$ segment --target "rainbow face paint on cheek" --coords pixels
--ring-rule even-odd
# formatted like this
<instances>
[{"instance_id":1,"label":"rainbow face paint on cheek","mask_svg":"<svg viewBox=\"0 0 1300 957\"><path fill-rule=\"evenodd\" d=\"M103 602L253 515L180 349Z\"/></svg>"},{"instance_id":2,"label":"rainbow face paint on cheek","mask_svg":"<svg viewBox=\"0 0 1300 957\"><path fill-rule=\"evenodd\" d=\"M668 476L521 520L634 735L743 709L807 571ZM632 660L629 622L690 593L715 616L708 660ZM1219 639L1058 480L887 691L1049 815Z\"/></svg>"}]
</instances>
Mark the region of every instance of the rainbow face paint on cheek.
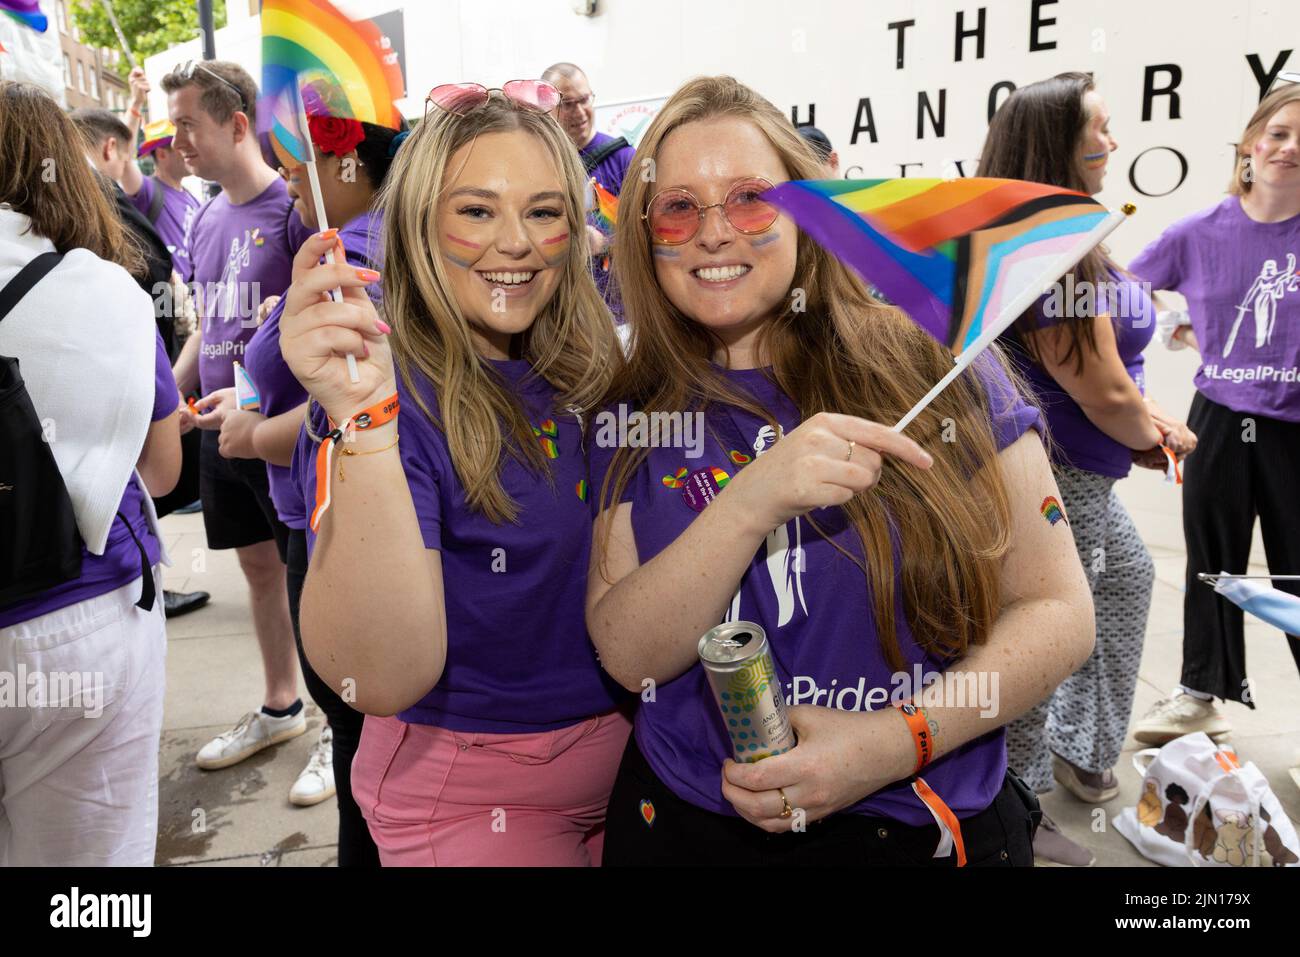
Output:
<instances>
[{"instance_id":1,"label":"rainbow face paint on cheek","mask_svg":"<svg viewBox=\"0 0 1300 957\"><path fill-rule=\"evenodd\" d=\"M557 266L564 262L568 255L567 247L570 235L567 231L565 233L543 240L539 244L542 248L543 259L550 268Z\"/></svg>"},{"instance_id":2,"label":"rainbow face paint on cheek","mask_svg":"<svg viewBox=\"0 0 1300 957\"><path fill-rule=\"evenodd\" d=\"M668 259L676 259L680 258L680 253L677 249L670 247L656 245L652 247L652 254L655 258Z\"/></svg>"},{"instance_id":3,"label":"rainbow face paint on cheek","mask_svg":"<svg viewBox=\"0 0 1300 957\"><path fill-rule=\"evenodd\" d=\"M1084 155L1083 160L1085 167L1089 169L1098 169L1107 164L1109 151L1102 151L1102 152Z\"/></svg>"},{"instance_id":4,"label":"rainbow face paint on cheek","mask_svg":"<svg viewBox=\"0 0 1300 957\"><path fill-rule=\"evenodd\" d=\"M768 245L780 239L780 234L776 232L771 232L751 240L751 246L756 248Z\"/></svg>"},{"instance_id":5,"label":"rainbow face paint on cheek","mask_svg":"<svg viewBox=\"0 0 1300 957\"><path fill-rule=\"evenodd\" d=\"M444 235L448 243L465 249L477 251L481 249L481 245L448 233ZM471 268L474 260L462 258L443 247L442 254L444 258L453 264L465 269Z\"/></svg>"}]
</instances>

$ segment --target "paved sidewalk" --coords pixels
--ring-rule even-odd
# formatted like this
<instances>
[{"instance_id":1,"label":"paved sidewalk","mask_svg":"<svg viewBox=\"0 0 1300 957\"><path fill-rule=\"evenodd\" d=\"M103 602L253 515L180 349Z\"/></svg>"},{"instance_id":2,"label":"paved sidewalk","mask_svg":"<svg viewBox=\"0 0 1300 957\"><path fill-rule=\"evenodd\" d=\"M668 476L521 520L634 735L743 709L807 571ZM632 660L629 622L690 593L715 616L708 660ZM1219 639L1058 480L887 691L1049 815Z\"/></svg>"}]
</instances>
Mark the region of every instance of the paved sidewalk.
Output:
<instances>
[{"instance_id":1,"label":"paved sidewalk","mask_svg":"<svg viewBox=\"0 0 1300 957\"><path fill-rule=\"evenodd\" d=\"M169 589L211 591L211 605L173 622L169 628L168 684L161 754L159 864L258 866L335 865L336 815L333 799L313 808L296 808L288 802L289 791L321 726L322 715L310 704L308 733L229 769L204 773L193 762L198 747L262 703L261 663L249 616L246 588L232 552L208 552L199 515L166 517L162 524L174 566L163 575ZM1157 576L1134 712L1135 719L1177 682L1181 660L1182 602L1184 563L1179 489L1164 485L1157 473L1139 470L1119 488L1156 561ZM1291 819L1300 821L1300 794L1287 773L1300 747L1300 679L1281 633L1249 617L1246 630L1250 670L1256 684L1256 711L1234 703L1224 706L1235 730L1232 740L1243 759L1254 761L1268 778ZM1139 779L1129 758L1140 747L1132 738L1117 770L1122 793L1099 814L1060 789L1042 799L1045 807L1067 833L1094 849L1100 866L1147 864L1109 822L1122 807L1137 800ZM1156 344L1148 354L1148 388L1170 413L1187 413L1196 358L1188 353L1165 353ZM1257 539L1251 570L1266 571Z\"/></svg>"}]
</instances>

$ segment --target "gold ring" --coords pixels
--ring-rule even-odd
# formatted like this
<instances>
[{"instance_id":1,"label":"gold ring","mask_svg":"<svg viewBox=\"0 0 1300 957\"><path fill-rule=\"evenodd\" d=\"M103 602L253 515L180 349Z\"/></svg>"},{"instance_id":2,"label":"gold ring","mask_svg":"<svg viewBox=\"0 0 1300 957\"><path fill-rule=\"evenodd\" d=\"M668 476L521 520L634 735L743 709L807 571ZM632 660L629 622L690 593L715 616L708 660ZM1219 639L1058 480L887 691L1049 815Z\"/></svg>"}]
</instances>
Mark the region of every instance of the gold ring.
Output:
<instances>
[{"instance_id":1,"label":"gold ring","mask_svg":"<svg viewBox=\"0 0 1300 957\"><path fill-rule=\"evenodd\" d=\"M848 454L846 457L846 461L850 461L855 447L855 440L849 440L849 449Z\"/></svg>"},{"instance_id":2,"label":"gold ring","mask_svg":"<svg viewBox=\"0 0 1300 957\"><path fill-rule=\"evenodd\" d=\"M783 789L777 788L778 792L781 798L783 807L779 817L786 819L790 818L793 814L793 810Z\"/></svg>"}]
</instances>

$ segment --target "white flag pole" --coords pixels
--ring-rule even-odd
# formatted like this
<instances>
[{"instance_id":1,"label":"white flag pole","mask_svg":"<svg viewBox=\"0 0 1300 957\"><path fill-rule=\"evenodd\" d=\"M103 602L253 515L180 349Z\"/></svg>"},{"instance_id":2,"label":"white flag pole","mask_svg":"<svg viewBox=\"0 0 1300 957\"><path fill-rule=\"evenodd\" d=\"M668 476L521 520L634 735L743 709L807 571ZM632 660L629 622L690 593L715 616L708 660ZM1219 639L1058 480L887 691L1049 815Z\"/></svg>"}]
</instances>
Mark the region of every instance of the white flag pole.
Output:
<instances>
[{"instance_id":1,"label":"white flag pole","mask_svg":"<svg viewBox=\"0 0 1300 957\"><path fill-rule=\"evenodd\" d=\"M319 232L324 232L329 228L327 216L319 181L314 146L311 141L303 99L299 87L296 100L300 130L306 142L309 158L305 164L317 220ZM348 373L351 382L356 383L360 381L356 357L349 353L346 357ZM341 287L335 287L330 294L334 302L342 301L343 295ZM324 256L328 264L336 264L336 259L332 247Z\"/></svg>"},{"instance_id":2,"label":"white flag pole","mask_svg":"<svg viewBox=\"0 0 1300 957\"><path fill-rule=\"evenodd\" d=\"M1059 255L1044 271L1040 280L1028 286L1005 307L991 325L987 325L978 337L956 358L954 367L892 428L896 432L901 432L949 385L967 368L984 349L994 341L1059 278L1073 267L1092 249L1101 242L1136 210L1132 204L1125 204L1120 210L1112 212L1067 250Z\"/></svg>"}]
</instances>

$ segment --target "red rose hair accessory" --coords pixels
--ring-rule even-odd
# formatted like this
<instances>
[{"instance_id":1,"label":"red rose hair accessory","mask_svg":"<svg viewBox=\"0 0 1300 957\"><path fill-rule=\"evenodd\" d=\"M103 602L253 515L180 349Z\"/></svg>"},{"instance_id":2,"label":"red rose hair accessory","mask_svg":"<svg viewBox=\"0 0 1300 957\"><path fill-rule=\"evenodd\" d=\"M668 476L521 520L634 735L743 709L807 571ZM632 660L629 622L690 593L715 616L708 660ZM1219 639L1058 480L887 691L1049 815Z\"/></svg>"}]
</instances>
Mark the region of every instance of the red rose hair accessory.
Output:
<instances>
[{"instance_id":1,"label":"red rose hair accessory","mask_svg":"<svg viewBox=\"0 0 1300 957\"><path fill-rule=\"evenodd\" d=\"M315 145L320 151L338 156L343 156L352 151L366 138L364 128L359 120L320 115L309 115L307 119L310 137Z\"/></svg>"}]
</instances>

